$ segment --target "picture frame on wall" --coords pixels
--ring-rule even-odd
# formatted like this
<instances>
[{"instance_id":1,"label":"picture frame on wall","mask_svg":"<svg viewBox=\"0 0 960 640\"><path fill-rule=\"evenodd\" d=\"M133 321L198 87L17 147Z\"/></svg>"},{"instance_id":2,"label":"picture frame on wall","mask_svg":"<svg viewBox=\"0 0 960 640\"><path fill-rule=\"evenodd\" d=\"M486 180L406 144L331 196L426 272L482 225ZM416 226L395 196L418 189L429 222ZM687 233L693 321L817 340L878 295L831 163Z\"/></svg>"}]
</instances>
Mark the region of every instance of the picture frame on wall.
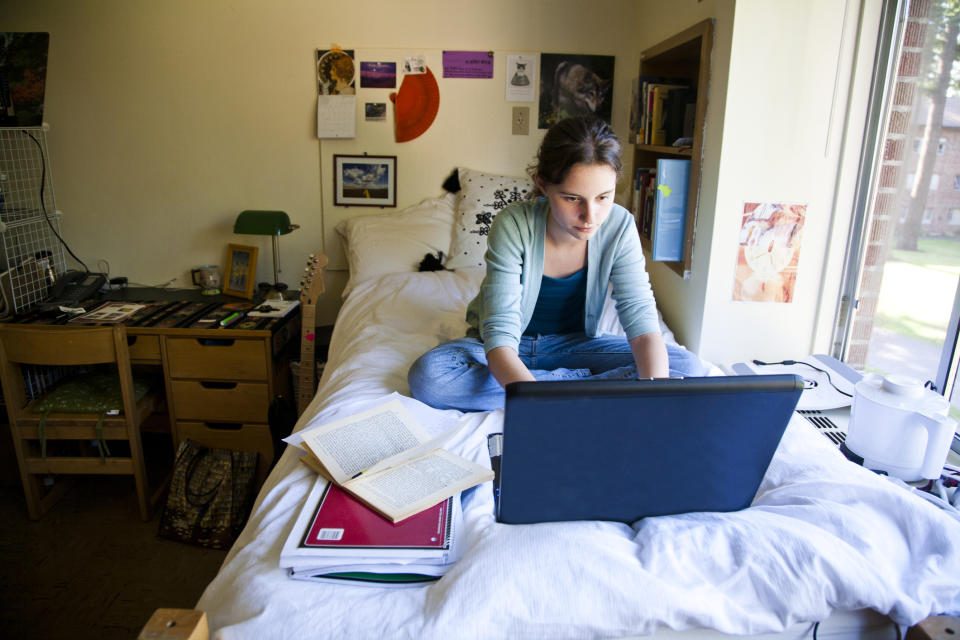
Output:
<instances>
[{"instance_id":1,"label":"picture frame on wall","mask_svg":"<svg viewBox=\"0 0 960 640\"><path fill-rule=\"evenodd\" d=\"M339 206L359 206L396 207L397 156L360 156L334 155L334 205Z\"/></svg>"},{"instance_id":2,"label":"picture frame on wall","mask_svg":"<svg viewBox=\"0 0 960 640\"><path fill-rule=\"evenodd\" d=\"M255 285L258 251L258 247L245 245L228 244L226 264L224 271L223 293L248 299L252 299Z\"/></svg>"}]
</instances>

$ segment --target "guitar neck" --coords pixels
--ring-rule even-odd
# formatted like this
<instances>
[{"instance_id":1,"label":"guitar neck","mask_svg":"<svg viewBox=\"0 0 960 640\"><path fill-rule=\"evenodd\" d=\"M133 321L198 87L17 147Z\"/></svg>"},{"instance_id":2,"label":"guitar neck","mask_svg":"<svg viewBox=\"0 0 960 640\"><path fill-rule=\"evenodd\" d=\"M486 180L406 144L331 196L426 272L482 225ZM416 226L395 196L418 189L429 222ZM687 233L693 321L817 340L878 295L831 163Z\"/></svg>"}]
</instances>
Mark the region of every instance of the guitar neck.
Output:
<instances>
[{"instance_id":1,"label":"guitar neck","mask_svg":"<svg viewBox=\"0 0 960 640\"><path fill-rule=\"evenodd\" d=\"M316 312L314 305L301 305L301 332L300 369L297 393L297 401L298 413L302 413L313 398L315 391L315 376Z\"/></svg>"}]
</instances>

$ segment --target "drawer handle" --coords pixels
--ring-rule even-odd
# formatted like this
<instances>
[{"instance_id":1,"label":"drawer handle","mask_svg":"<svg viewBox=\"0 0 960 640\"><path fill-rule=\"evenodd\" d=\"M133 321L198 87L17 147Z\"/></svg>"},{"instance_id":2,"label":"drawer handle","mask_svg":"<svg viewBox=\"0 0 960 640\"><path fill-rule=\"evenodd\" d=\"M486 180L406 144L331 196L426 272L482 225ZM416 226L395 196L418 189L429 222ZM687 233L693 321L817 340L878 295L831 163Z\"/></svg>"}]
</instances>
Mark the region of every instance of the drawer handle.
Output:
<instances>
[{"instance_id":1,"label":"drawer handle","mask_svg":"<svg viewBox=\"0 0 960 640\"><path fill-rule=\"evenodd\" d=\"M202 346L225 347L233 346L236 340L232 339L203 338L196 338L196 341Z\"/></svg>"},{"instance_id":2,"label":"drawer handle","mask_svg":"<svg viewBox=\"0 0 960 640\"><path fill-rule=\"evenodd\" d=\"M127 343L128 347L133 346L137 341L138 337L136 336L132 336L128 335L127 338Z\"/></svg>"},{"instance_id":3,"label":"drawer handle","mask_svg":"<svg viewBox=\"0 0 960 640\"><path fill-rule=\"evenodd\" d=\"M200 381L200 385L205 388L212 389L233 389L237 387L238 382L214 381Z\"/></svg>"},{"instance_id":4,"label":"drawer handle","mask_svg":"<svg viewBox=\"0 0 960 640\"><path fill-rule=\"evenodd\" d=\"M238 431L242 429L244 423L232 422L205 422L204 424L210 429L214 430L233 431Z\"/></svg>"}]
</instances>

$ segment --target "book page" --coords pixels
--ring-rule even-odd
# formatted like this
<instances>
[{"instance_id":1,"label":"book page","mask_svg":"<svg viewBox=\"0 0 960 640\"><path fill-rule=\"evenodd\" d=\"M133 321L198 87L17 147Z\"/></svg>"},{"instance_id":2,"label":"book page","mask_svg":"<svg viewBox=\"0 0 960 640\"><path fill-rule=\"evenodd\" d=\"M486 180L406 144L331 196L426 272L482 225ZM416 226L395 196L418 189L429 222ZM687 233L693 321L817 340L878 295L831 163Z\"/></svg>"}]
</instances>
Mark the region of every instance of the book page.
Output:
<instances>
[{"instance_id":1,"label":"book page","mask_svg":"<svg viewBox=\"0 0 960 640\"><path fill-rule=\"evenodd\" d=\"M342 484L373 466L380 461L429 441L429 436L397 399L366 411L312 429L304 434L303 442L316 456L338 484Z\"/></svg>"},{"instance_id":2,"label":"book page","mask_svg":"<svg viewBox=\"0 0 960 640\"><path fill-rule=\"evenodd\" d=\"M365 474L348 482L344 487L365 503L395 522L430 507L459 492L493 478L491 470L445 450L440 449L409 461L402 465L371 474Z\"/></svg>"},{"instance_id":3,"label":"book page","mask_svg":"<svg viewBox=\"0 0 960 640\"><path fill-rule=\"evenodd\" d=\"M445 443L454 435L462 429L465 424L464 422L460 422L441 434L415 447L403 451L388 458L383 459L362 473L374 473L392 467L399 466L412 459L421 456L434 450L442 448Z\"/></svg>"}]
</instances>

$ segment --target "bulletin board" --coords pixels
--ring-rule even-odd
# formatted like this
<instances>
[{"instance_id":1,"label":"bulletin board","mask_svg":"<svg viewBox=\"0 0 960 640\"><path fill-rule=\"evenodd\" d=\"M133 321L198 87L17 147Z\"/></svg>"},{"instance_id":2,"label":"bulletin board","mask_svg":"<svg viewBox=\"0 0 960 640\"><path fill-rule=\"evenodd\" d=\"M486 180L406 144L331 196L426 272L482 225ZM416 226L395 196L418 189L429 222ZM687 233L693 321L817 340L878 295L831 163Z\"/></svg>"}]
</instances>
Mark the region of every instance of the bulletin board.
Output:
<instances>
[{"instance_id":1,"label":"bulletin board","mask_svg":"<svg viewBox=\"0 0 960 640\"><path fill-rule=\"evenodd\" d=\"M538 129L536 120L537 102L506 101L507 56L521 54L539 59L540 53L527 51L493 51L493 78L443 78L443 49L353 48L342 42L344 49L353 49L357 71L356 86L356 137L346 139L319 139L323 216L324 250L330 261L328 268L332 270L347 270L347 263L335 227L342 221L351 217L371 215L390 215L426 198L443 195L442 183L455 167L461 166L489 173L522 176L533 159L544 132ZM346 207L334 205L334 155L364 156L396 156L396 207L388 208L351 206ZM398 91L403 78L402 65L404 58L421 55L437 81L440 98L439 109L431 126L420 136L407 142L397 143L394 138L394 107L389 94ZM359 73L361 62L397 62L396 87L361 88ZM529 107L532 121L529 135L512 135L512 111L515 106ZM385 104L385 113L380 114L378 109L367 105ZM367 119L368 111L381 119ZM530 80L538 86L539 77Z\"/></svg>"}]
</instances>

